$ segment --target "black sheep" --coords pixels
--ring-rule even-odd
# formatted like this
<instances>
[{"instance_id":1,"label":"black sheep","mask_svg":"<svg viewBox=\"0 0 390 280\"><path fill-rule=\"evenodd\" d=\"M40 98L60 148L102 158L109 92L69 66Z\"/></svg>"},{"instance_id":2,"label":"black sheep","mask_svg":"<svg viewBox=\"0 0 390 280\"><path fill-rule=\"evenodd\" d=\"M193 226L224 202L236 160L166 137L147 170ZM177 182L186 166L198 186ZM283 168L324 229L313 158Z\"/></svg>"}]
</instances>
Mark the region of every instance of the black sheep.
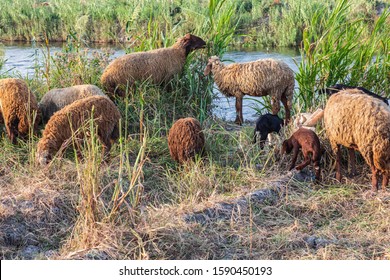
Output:
<instances>
[{"instance_id":1,"label":"black sheep","mask_svg":"<svg viewBox=\"0 0 390 280\"><path fill-rule=\"evenodd\" d=\"M264 147L265 142L267 138L268 134L274 132L279 133L280 130L284 123L283 119L279 118L278 115L275 115L268 113L267 114L261 115L256 122L256 124L254 132L254 138L253 143L255 144L257 139L257 135L259 132L260 136L260 148L263 149Z\"/></svg>"}]
</instances>

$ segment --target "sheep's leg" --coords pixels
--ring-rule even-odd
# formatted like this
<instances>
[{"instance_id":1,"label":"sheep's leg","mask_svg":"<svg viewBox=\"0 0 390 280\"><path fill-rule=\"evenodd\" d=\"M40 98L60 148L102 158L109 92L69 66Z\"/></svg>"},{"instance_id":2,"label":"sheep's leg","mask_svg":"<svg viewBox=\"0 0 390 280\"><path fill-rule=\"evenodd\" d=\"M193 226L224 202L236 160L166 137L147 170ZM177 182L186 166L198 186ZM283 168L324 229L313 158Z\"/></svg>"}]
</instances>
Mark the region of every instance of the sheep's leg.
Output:
<instances>
[{"instance_id":1,"label":"sheep's leg","mask_svg":"<svg viewBox=\"0 0 390 280\"><path fill-rule=\"evenodd\" d=\"M260 144L260 149L263 149L265 145L265 143L267 139L268 133L260 133L260 141L259 146Z\"/></svg>"},{"instance_id":2,"label":"sheep's leg","mask_svg":"<svg viewBox=\"0 0 390 280\"><path fill-rule=\"evenodd\" d=\"M351 176L355 176L356 174L356 163L355 150L352 148L350 148L348 149L349 153L349 158L351 170Z\"/></svg>"},{"instance_id":3,"label":"sheep's leg","mask_svg":"<svg viewBox=\"0 0 390 280\"><path fill-rule=\"evenodd\" d=\"M255 144L257 140L257 136L259 133L255 128L254 132L253 141L252 143Z\"/></svg>"},{"instance_id":4,"label":"sheep's leg","mask_svg":"<svg viewBox=\"0 0 390 280\"><path fill-rule=\"evenodd\" d=\"M314 164L315 175L315 179L318 181L320 181L321 168L320 167L320 163L317 159L317 161L314 161L314 162L313 166Z\"/></svg>"},{"instance_id":5,"label":"sheep's leg","mask_svg":"<svg viewBox=\"0 0 390 280\"><path fill-rule=\"evenodd\" d=\"M310 154L304 154L304 157L305 161L304 161L296 167L296 170L301 170L310 164L311 160L310 156L308 155Z\"/></svg>"},{"instance_id":6,"label":"sheep's leg","mask_svg":"<svg viewBox=\"0 0 390 280\"><path fill-rule=\"evenodd\" d=\"M9 138L12 144L16 144L16 139L18 135L18 130L19 120L16 116L16 118L12 118L12 116L7 123L6 128L8 135Z\"/></svg>"},{"instance_id":7,"label":"sheep's leg","mask_svg":"<svg viewBox=\"0 0 390 280\"><path fill-rule=\"evenodd\" d=\"M385 174L383 174L382 185L382 190L384 193L387 189L387 187L389 180L389 176Z\"/></svg>"},{"instance_id":8,"label":"sheep's leg","mask_svg":"<svg viewBox=\"0 0 390 280\"><path fill-rule=\"evenodd\" d=\"M235 103L236 109L236 118L235 123L239 125L242 125L243 121L242 105L243 101L243 97L241 95L240 97L236 97L236 105Z\"/></svg>"},{"instance_id":9,"label":"sheep's leg","mask_svg":"<svg viewBox=\"0 0 390 280\"><path fill-rule=\"evenodd\" d=\"M341 149L340 145L337 145L336 148L336 178L340 183L341 181Z\"/></svg>"},{"instance_id":10,"label":"sheep's leg","mask_svg":"<svg viewBox=\"0 0 390 280\"><path fill-rule=\"evenodd\" d=\"M290 110L287 98L284 92L281 97L281 101L285 109L285 124L288 124L290 120L291 116Z\"/></svg>"},{"instance_id":11,"label":"sheep's leg","mask_svg":"<svg viewBox=\"0 0 390 280\"><path fill-rule=\"evenodd\" d=\"M271 93L270 96L271 94L271 102L272 110L272 114L277 115L279 113L280 109L280 99L278 99L275 93Z\"/></svg>"},{"instance_id":12,"label":"sheep's leg","mask_svg":"<svg viewBox=\"0 0 390 280\"><path fill-rule=\"evenodd\" d=\"M378 170L374 167L376 166L372 166L371 168L372 174L372 190L373 192L377 192L378 190L378 180L377 175L378 177Z\"/></svg>"},{"instance_id":13,"label":"sheep's leg","mask_svg":"<svg viewBox=\"0 0 390 280\"><path fill-rule=\"evenodd\" d=\"M289 170L291 170L295 167L296 161L298 156L299 148L298 146L294 145L293 149L293 153L292 160Z\"/></svg>"}]
</instances>

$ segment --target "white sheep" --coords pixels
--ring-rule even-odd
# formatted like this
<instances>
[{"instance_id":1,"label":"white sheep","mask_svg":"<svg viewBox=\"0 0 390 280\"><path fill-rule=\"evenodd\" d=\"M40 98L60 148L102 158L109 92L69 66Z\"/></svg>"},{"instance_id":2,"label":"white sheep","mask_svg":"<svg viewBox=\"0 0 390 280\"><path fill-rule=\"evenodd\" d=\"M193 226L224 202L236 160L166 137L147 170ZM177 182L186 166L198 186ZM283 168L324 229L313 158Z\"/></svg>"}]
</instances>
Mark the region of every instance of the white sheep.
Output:
<instances>
[{"instance_id":1,"label":"white sheep","mask_svg":"<svg viewBox=\"0 0 390 280\"><path fill-rule=\"evenodd\" d=\"M264 96L268 95L271 97L272 109L272 114L277 115L280 109L280 100L283 104L285 109L285 122L288 123L290 119L290 113L292 106L293 92L295 84L294 74L290 67L284 62L272 59L259 60L245 63L235 63L228 65L224 65L217 56L212 56L209 60L204 72L205 75L209 75L212 71L215 82L223 94L229 97L231 96L236 97L236 118L235 123L241 125L243 121L242 105L243 95L258 96Z\"/></svg>"}]
</instances>

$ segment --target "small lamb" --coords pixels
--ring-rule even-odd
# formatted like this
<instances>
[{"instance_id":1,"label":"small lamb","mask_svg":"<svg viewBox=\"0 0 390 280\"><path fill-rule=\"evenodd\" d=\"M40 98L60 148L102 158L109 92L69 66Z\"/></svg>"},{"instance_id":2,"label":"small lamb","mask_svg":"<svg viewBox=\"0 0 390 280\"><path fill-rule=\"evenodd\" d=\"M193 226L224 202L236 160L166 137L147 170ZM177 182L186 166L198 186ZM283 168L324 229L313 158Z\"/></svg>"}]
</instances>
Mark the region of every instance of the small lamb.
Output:
<instances>
[{"instance_id":1,"label":"small lamb","mask_svg":"<svg viewBox=\"0 0 390 280\"><path fill-rule=\"evenodd\" d=\"M259 145L261 150L262 149L264 148L265 142L269 134L274 132L278 134L281 128L284 124L283 119L277 116L279 115L275 115L268 113L261 116L260 116L256 122L255 130L254 131L253 144L255 144L257 140L257 136L260 135L260 140Z\"/></svg>"},{"instance_id":2,"label":"small lamb","mask_svg":"<svg viewBox=\"0 0 390 280\"><path fill-rule=\"evenodd\" d=\"M288 139L284 141L282 145L281 154L287 153L288 155L293 150L293 156L291 164L289 170L292 170L295 166L299 151L301 149L304 157L304 161L296 167L296 170L301 170L312 162L314 166L315 172L315 176L316 180L320 181L320 175L321 171L320 167L321 153L321 148L320 141L316 133L311 130L301 127Z\"/></svg>"}]
</instances>

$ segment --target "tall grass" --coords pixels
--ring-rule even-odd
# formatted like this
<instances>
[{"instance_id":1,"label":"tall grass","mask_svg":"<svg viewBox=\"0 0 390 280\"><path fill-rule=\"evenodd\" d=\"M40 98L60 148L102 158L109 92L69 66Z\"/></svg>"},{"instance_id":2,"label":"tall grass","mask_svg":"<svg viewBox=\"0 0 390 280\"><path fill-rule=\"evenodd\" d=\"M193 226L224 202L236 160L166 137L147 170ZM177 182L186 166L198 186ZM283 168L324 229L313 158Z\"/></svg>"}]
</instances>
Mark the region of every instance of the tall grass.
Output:
<instances>
[{"instance_id":1,"label":"tall grass","mask_svg":"<svg viewBox=\"0 0 390 280\"><path fill-rule=\"evenodd\" d=\"M390 33L388 26L390 10L386 11L375 20L372 29L364 23L365 17L358 17L351 21L347 19L351 11L351 4L345 0L341 0L331 12L324 8L317 11L312 18L312 25L305 28L303 35L303 46L301 50L302 58L296 78L299 85L299 98L305 109L310 108L318 104L320 97L316 92L327 86L340 83L363 86L375 92L389 96L389 83L388 74L390 70L389 57L390 43L389 39ZM317 31L318 26L321 26L321 32Z\"/></svg>"},{"instance_id":2,"label":"tall grass","mask_svg":"<svg viewBox=\"0 0 390 280\"><path fill-rule=\"evenodd\" d=\"M80 41L109 42L126 42L133 46L142 48L146 38L153 38L153 43L160 47L169 43L168 33L150 33L156 30L171 30L178 35L190 32L198 33L203 27L204 23L203 18L213 16L213 11L223 6L230 7L232 24L238 27L237 31L234 35L234 42L239 45L254 46L299 46L302 39L304 29L311 24L311 18L321 9L332 10L337 4L338 0L328 0L324 1L316 0L310 1L306 0L274 1L247 0L239 2L233 0L217 1L154 1L150 0L140 1L102 0L92 1L66 0L53 0L47 5L35 0L17 1L5 0L0 3L0 38L10 40L44 41L46 36L53 41L66 41L68 34L74 34ZM359 0L351 1L352 7L348 19L362 16L366 18L366 24L371 26L376 17L376 10L379 5L378 1ZM223 29L223 21L219 27ZM386 0L387 6L390 1Z\"/></svg>"}]
</instances>

